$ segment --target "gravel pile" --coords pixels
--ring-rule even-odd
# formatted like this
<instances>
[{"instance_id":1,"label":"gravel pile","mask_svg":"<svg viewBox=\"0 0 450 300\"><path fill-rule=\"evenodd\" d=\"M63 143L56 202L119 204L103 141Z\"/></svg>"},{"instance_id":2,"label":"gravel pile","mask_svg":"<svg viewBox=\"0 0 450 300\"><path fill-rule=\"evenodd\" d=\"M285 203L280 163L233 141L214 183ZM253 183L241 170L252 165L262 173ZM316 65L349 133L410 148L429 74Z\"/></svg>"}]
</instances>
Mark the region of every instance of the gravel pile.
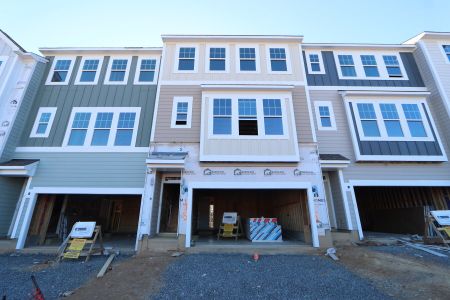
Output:
<instances>
[{"instance_id":1,"label":"gravel pile","mask_svg":"<svg viewBox=\"0 0 450 300\"><path fill-rule=\"evenodd\" d=\"M106 255L102 257L98 256L92 257L89 262L83 263L84 259L76 260L67 260L55 265L46 264L47 261L55 260L55 256L41 255L26 255L6 254L0 256L0 298L6 295L6 299L30 299L29 295L33 292L33 286L30 276L34 275L46 299L58 299L60 294L75 289L97 274L107 259Z\"/></svg>"},{"instance_id":2,"label":"gravel pile","mask_svg":"<svg viewBox=\"0 0 450 300\"><path fill-rule=\"evenodd\" d=\"M444 264L450 267L450 252L439 251L435 249L430 249L432 250L444 254L448 256L448 258L441 257L430 254L426 252L403 245L393 245L391 246L384 246L370 247L370 249L375 251L387 253L394 255L403 255L414 258L425 263L428 262L433 262L439 264Z\"/></svg>"},{"instance_id":3,"label":"gravel pile","mask_svg":"<svg viewBox=\"0 0 450 300\"><path fill-rule=\"evenodd\" d=\"M379 291L367 281L357 276L329 258L305 255L291 255L261 256L259 262L254 262L248 255L216 254L195 254L184 256L169 266L164 275L164 285L159 294L152 297L154 299L250 299L254 298L277 299L391 299Z\"/></svg>"}]
</instances>

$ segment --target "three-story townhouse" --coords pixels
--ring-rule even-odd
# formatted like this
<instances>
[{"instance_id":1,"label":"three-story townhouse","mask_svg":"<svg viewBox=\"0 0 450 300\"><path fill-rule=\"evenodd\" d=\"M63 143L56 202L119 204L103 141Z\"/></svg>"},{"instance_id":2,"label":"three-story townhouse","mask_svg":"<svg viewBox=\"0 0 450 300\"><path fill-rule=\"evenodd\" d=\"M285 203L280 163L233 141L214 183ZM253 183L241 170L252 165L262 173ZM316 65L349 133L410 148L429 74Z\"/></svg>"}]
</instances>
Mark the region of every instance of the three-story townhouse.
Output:
<instances>
[{"instance_id":1,"label":"three-story townhouse","mask_svg":"<svg viewBox=\"0 0 450 300\"><path fill-rule=\"evenodd\" d=\"M153 237L160 235L178 237L179 246L191 247L193 241L198 245L216 238L225 212L237 212L245 228L249 218L276 218L282 229L283 239L321 246L330 244L329 222L318 160L317 147L314 129L312 125L312 109L307 98L306 81L301 51L302 36L194 36L164 35L163 40L163 58L149 154L145 192L140 224L139 235Z\"/></svg>"},{"instance_id":2,"label":"three-story townhouse","mask_svg":"<svg viewBox=\"0 0 450 300\"><path fill-rule=\"evenodd\" d=\"M4 32L0 29L0 195L0 238L9 237L12 231L11 221L17 213L16 206L17 200L24 189L24 176L29 176L20 171L30 162L20 160L12 160L13 153L17 143L38 87L39 81L43 73L46 61L44 58L32 53L26 51L16 42Z\"/></svg>"},{"instance_id":3,"label":"three-story townhouse","mask_svg":"<svg viewBox=\"0 0 450 300\"><path fill-rule=\"evenodd\" d=\"M115 247L135 248L138 223L145 176L145 163L150 139L161 53L161 48L126 47L122 48L45 48L39 49L49 61L30 112L30 116L25 126L13 158L39 161L34 171L26 180L26 189L22 198L18 202L18 213L13 221L11 238L17 238L17 248L46 245L60 245L76 221L96 221L102 228L104 241Z\"/></svg>"},{"instance_id":4,"label":"three-story townhouse","mask_svg":"<svg viewBox=\"0 0 450 300\"><path fill-rule=\"evenodd\" d=\"M350 232L355 239L362 239L365 231L417 234L424 234L424 210L437 209L448 209L450 166L447 159L448 147L448 136L445 132L445 123L437 122L442 112L423 80L413 54L416 49L415 45L304 44L304 59L306 67L308 85L319 147L321 165L329 208L331 227L342 232ZM428 82L428 74L422 73Z\"/></svg>"}]
</instances>

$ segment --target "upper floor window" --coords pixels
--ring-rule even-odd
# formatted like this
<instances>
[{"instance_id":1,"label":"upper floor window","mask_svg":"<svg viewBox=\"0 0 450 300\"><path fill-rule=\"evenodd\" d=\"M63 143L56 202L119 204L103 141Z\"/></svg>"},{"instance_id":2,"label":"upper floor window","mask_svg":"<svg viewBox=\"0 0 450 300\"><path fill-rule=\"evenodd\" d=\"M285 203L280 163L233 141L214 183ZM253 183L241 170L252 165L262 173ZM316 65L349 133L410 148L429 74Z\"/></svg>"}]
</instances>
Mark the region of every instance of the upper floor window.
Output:
<instances>
[{"instance_id":1,"label":"upper floor window","mask_svg":"<svg viewBox=\"0 0 450 300\"><path fill-rule=\"evenodd\" d=\"M285 48L269 48L270 60L270 70L273 72L284 72L288 71L287 64L287 57Z\"/></svg>"},{"instance_id":2,"label":"upper floor window","mask_svg":"<svg viewBox=\"0 0 450 300\"><path fill-rule=\"evenodd\" d=\"M380 106L381 111L384 122L384 124L386 128L387 135L391 137L402 137L404 136L403 131L401 127L400 119L395 104L391 104L381 103Z\"/></svg>"},{"instance_id":3,"label":"upper floor window","mask_svg":"<svg viewBox=\"0 0 450 300\"><path fill-rule=\"evenodd\" d=\"M75 84L97 84L100 73L101 67L103 60L103 58L86 58L84 56L80 64L80 69L77 75L77 77L75 81Z\"/></svg>"},{"instance_id":4,"label":"upper floor window","mask_svg":"<svg viewBox=\"0 0 450 300\"><path fill-rule=\"evenodd\" d=\"M239 135L258 135L258 124L257 120L256 101L255 99L238 99L239 122Z\"/></svg>"},{"instance_id":5,"label":"upper floor window","mask_svg":"<svg viewBox=\"0 0 450 300\"><path fill-rule=\"evenodd\" d=\"M257 70L256 57L256 49L254 48L239 48L239 70L242 71L255 71Z\"/></svg>"},{"instance_id":6,"label":"upper floor window","mask_svg":"<svg viewBox=\"0 0 450 300\"><path fill-rule=\"evenodd\" d=\"M361 124L363 130L364 136L369 137L379 137L380 135L379 127L378 127L376 114L375 113L374 105L371 103L358 103L357 105Z\"/></svg>"},{"instance_id":7,"label":"upper floor window","mask_svg":"<svg viewBox=\"0 0 450 300\"><path fill-rule=\"evenodd\" d=\"M64 145L71 146L90 146L94 147L105 146L133 146L136 139L140 108L112 107L98 107L94 108L91 107L87 108L74 108L70 120L68 129L64 141Z\"/></svg>"},{"instance_id":8,"label":"upper floor window","mask_svg":"<svg viewBox=\"0 0 450 300\"><path fill-rule=\"evenodd\" d=\"M54 120L57 108L55 107L41 107L38 112L36 119L31 132L30 137L48 137Z\"/></svg>"},{"instance_id":9,"label":"upper floor window","mask_svg":"<svg viewBox=\"0 0 450 300\"><path fill-rule=\"evenodd\" d=\"M193 97L174 97L172 112L171 128L191 128L192 110L192 105Z\"/></svg>"},{"instance_id":10,"label":"upper floor window","mask_svg":"<svg viewBox=\"0 0 450 300\"><path fill-rule=\"evenodd\" d=\"M76 58L55 58L54 60L47 79L46 84L59 85L64 85L68 84L73 67L75 59Z\"/></svg>"},{"instance_id":11,"label":"upper floor window","mask_svg":"<svg viewBox=\"0 0 450 300\"><path fill-rule=\"evenodd\" d=\"M356 77L357 74L356 73L355 66L352 55L338 55L341 71L343 77Z\"/></svg>"},{"instance_id":12,"label":"upper floor window","mask_svg":"<svg viewBox=\"0 0 450 300\"><path fill-rule=\"evenodd\" d=\"M321 52L313 52L306 51L305 56L306 54L306 60L308 72L310 74L325 74L325 72L323 64Z\"/></svg>"},{"instance_id":13,"label":"upper floor window","mask_svg":"<svg viewBox=\"0 0 450 300\"><path fill-rule=\"evenodd\" d=\"M427 135L419 108L417 104L402 104L402 106L408 126L412 137L426 137Z\"/></svg>"},{"instance_id":14,"label":"upper floor window","mask_svg":"<svg viewBox=\"0 0 450 300\"><path fill-rule=\"evenodd\" d=\"M180 47L179 49L178 62L178 70L181 71L194 71L195 69L196 48L194 47Z\"/></svg>"},{"instance_id":15,"label":"upper floor window","mask_svg":"<svg viewBox=\"0 0 450 300\"><path fill-rule=\"evenodd\" d=\"M402 77L402 74L399 62L396 55L383 55L383 59L385 63L387 72L389 77Z\"/></svg>"},{"instance_id":16,"label":"upper floor window","mask_svg":"<svg viewBox=\"0 0 450 300\"><path fill-rule=\"evenodd\" d=\"M226 69L226 48L212 47L210 48L209 49L209 70L212 71L225 71Z\"/></svg>"},{"instance_id":17,"label":"upper floor window","mask_svg":"<svg viewBox=\"0 0 450 300\"><path fill-rule=\"evenodd\" d=\"M280 99L263 99L264 122L265 134L268 135L283 135L283 125L282 114L281 103Z\"/></svg>"},{"instance_id":18,"label":"upper floor window","mask_svg":"<svg viewBox=\"0 0 450 300\"><path fill-rule=\"evenodd\" d=\"M442 46L445 54L448 60L449 63L450 61L450 45L444 45Z\"/></svg>"},{"instance_id":19,"label":"upper floor window","mask_svg":"<svg viewBox=\"0 0 450 300\"><path fill-rule=\"evenodd\" d=\"M105 79L105 84L127 84L128 80L128 76L130 67L131 58L117 58L112 57L110 60L108 68Z\"/></svg>"},{"instance_id":20,"label":"upper floor window","mask_svg":"<svg viewBox=\"0 0 450 300\"><path fill-rule=\"evenodd\" d=\"M361 55L361 60L366 77L379 77L379 73L376 60L374 55Z\"/></svg>"},{"instance_id":21,"label":"upper floor window","mask_svg":"<svg viewBox=\"0 0 450 300\"><path fill-rule=\"evenodd\" d=\"M213 135L232 135L232 99L214 99L213 104Z\"/></svg>"},{"instance_id":22,"label":"upper floor window","mask_svg":"<svg viewBox=\"0 0 450 300\"><path fill-rule=\"evenodd\" d=\"M147 84L154 83L156 79L156 76L157 60L152 58L139 58L136 70L136 73L134 83L137 84Z\"/></svg>"},{"instance_id":23,"label":"upper floor window","mask_svg":"<svg viewBox=\"0 0 450 300\"><path fill-rule=\"evenodd\" d=\"M335 130L336 126L334 114L332 104L330 101L315 101L314 104L315 106L316 120L318 124L318 129L321 130Z\"/></svg>"}]
</instances>

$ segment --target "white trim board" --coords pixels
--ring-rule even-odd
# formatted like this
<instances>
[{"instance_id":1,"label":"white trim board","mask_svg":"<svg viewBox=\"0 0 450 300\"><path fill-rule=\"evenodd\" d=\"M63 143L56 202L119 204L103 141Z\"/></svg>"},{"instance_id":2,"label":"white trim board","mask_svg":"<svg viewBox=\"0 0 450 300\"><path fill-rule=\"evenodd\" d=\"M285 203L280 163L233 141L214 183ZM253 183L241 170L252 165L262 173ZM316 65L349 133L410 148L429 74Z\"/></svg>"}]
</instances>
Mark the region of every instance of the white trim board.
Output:
<instances>
[{"instance_id":1,"label":"white trim board","mask_svg":"<svg viewBox=\"0 0 450 300\"><path fill-rule=\"evenodd\" d=\"M120 153L147 153L150 149L147 147L127 147L129 146L123 147L118 146L110 147L105 147L101 146L97 147L88 146L86 147L82 146L80 147L74 146L72 147L17 147L15 152L20 153L45 153L49 152L54 153L71 153L86 152L101 153L105 152Z\"/></svg>"},{"instance_id":2,"label":"white trim board","mask_svg":"<svg viewBox=\"0 0 450 300\"><path fill-rule=\"evenodd\" d=\"M450 180L348 180L348 184L352 186L408 186L413 187L417 186L428 187L450 187Z\"/></svg>"},{"instance_id":3,"label":"white trim board","mask_svg":"<svg viewBox=\"0 0 450 300\"><path fill-rule=\"evenodd\" d=\"M387 87L379 86L378 87L372 86L318 86L308 85L309 90L314 91L314 90L337 91L383 91L388 92L386 91L399 92L429 92L427 88L425 87L391 87L385 86Z\"/></svg>"},{"instance_id":4,"label":"white trim board","mask_svg":"<svg viewBox=\"0 0 450 300\"><path fill-rule=\"evenodd\" d=\"M144 192L144 188L97 188L75 187L34 187L29 190L36 194L91 194L120 195L142 195Z\"/></svg>"}]
</instances>

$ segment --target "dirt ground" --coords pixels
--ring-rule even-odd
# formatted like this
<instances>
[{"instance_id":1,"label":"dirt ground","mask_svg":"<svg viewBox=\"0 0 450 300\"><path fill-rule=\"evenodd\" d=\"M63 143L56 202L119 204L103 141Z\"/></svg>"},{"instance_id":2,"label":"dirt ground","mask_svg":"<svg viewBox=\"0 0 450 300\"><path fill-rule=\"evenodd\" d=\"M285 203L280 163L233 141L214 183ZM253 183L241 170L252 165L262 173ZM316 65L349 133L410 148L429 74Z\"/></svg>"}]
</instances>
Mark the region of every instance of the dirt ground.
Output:
<instances>
[{"instance_id":1,"label":"dirt ground","mask_svg":"<svg viewBox=\"0 0 450 300\"><path fill-rule=\"evenodd\" d=\"M370 281L382 292L396 299L448 299L450 292L449 264L444 264L430 260L419 259L411 255L393 254L375 251L369 247L345 246L336 248L340 261L336 264L341 264L349 270ZM83 286L76 290L70 299L148 299L148 297L157 293L163 284L160 277L169 264L177 259L170 256L170 253L147 253L147 254L134 257L123 261L117 265L101 279L93 279ZM322 255L322 250L315 255Z\"/></svg>"},{"instance_id":2,"label":"dirt ground","mask_svg":"<svg viewBox=\"0 0 450 300\"><path fill-rule=\"evenodd\" d=\"M372 281L377 288L396 299L449 299L450 295L450 264L445 264L430 260L420 260L415 257L407 255L393 255L389 253L379 252L366 247L346 246L337 249L340 258L339 262L352 271L357 274Z\"/></svg>"}]
</instances>

